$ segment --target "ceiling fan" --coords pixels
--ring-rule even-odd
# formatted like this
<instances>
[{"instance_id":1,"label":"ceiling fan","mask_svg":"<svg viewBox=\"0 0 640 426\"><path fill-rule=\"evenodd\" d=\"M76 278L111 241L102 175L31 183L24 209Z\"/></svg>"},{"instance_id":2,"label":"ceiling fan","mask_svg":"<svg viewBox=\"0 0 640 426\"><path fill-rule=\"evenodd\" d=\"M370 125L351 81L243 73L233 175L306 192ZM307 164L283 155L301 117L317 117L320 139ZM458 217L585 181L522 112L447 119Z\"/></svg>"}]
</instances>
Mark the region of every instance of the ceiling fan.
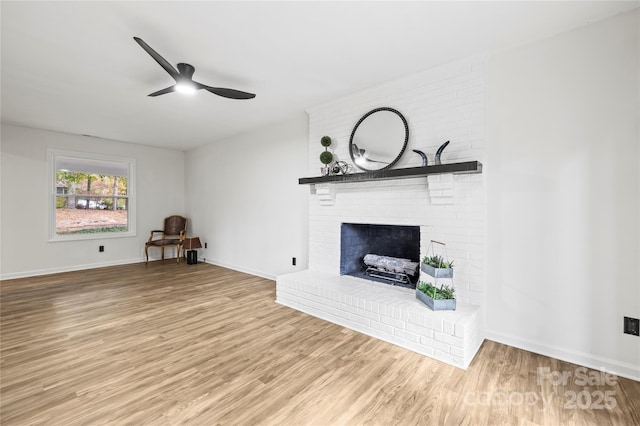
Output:
<instances>
[{"instance_id":1,"label":"ceiling fan","mask_svg":"<svg viewBox=\"0 0 640 426\"><path fill-rule=\"evenodd\" d=\"M197 90L203 89L220 96L232 99L251 99L255 97L255 94L232 89L213 87L202 84L193 80L192 77L195 69L192 65L185 63L177 63L177 70L165 59L148 45L148 44L138 37L133 37L136 42L174 79L176 84L147 95L153 97L177 91L185 93L193 93Z\"/></svg>"}]
</instances>

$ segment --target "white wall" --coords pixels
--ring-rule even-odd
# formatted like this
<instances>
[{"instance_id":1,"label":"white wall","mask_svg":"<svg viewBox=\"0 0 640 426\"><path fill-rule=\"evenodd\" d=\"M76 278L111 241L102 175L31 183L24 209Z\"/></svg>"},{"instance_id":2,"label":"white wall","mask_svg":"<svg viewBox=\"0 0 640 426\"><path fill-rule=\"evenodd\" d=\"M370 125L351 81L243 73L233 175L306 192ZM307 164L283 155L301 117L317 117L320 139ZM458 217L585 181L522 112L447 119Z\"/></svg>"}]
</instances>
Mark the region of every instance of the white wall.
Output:
<instances>
[{"instance_id":1,"label":"white wall","mask_svg":"<svg viewBox=\"0 0 640 426\"><path fill-rule=\"evenodd\" d=\"M7 125L1 125L1 215L0 219L1 237L0 275L3 279L142 261L144 256L144 242L148 239L149 231L162 225L162 219L171 214L184 214L185 201L184 188L184 152L157 148L69 134ZM47 156L45 151L49 148L94 153L108 154L136 159L137 178L136 183L137 235L133 237L57 242L48 242L48 203L50 197L47 185ZM105 251L101 253L97 250L99 245L105 245Z\"/></svg>"},{"instance_id":2,"label":"white wall","mask_svg":"<svg viewBox=\"0 0 640 426\"><path fill-rule=\"evenodd\" d=\"M487 304L486 315L487 337L515 346L597 368L603 367L640 380L640 338L623 334L623 316L640 317L640 265L639 84L639 18L637 10L495 56L489 66L488 185L488 218Z\"/></svg>"},{"instance_id":3,"label":"white wall","mask_svg":"<svg viewBox=\"0 0 640 426\"><path fill-rule=\"evenodd\" d=\"M189 151L186 156L186 176L187 206L192 222L194 231L209 248L200 250L198 255L208 262L272 279L277 275L306 268L308 258L307 233L307 206L308 186L298 185L298 179L306 174L308 127L306 114L301 113L288 120L238 136L212 143L204 147ZM297 257L297 266L292 266L292 257Z\"/></svg>"}]
</instances>

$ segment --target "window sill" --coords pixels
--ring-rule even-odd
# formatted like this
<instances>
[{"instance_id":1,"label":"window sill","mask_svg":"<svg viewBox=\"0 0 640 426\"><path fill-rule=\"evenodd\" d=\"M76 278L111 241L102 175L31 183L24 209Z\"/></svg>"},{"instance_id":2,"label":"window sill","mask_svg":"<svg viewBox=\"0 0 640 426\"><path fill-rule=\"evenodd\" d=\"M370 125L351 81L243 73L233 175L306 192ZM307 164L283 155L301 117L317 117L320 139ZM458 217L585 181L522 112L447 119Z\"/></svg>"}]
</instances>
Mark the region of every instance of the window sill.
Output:
<instances>
[{"instance_id":1,"label":"window sill","mask_svg":"<svg viewBox=\"0 0 640 426\"><path fill-rule=\"evenodd\" d=\"M99 240L117 238L127 238L136 237L136 231L129 231L127 232L101 233L79 234L70 234L58 235L50 236L47 242L51 243L58 242L77 241L92 240Z\"/></svg>"}]
</instances>

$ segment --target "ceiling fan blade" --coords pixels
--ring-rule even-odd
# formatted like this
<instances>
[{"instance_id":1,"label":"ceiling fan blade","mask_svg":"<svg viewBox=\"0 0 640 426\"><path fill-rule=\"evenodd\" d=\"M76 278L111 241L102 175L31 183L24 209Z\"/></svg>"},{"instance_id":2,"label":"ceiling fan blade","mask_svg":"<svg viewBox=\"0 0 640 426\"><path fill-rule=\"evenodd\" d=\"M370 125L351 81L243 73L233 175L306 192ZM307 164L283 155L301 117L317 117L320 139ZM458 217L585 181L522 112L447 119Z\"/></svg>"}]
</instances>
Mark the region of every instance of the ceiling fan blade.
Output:
<instances>
[{"instance_id":1,"label":"ceiling fan blade","mask_svg":"<svg viewBox=\"0 0 640 426\"><path fill-rule=\"evenodd\" d=\"M149 97L153 97L169 93L173 92L176 90L175 85L163 89L155 92L154 92L148 95Z\"/></svg>"},{"instance_id":2,"label":"ceiling fan blade","mask_svg":"<svg viewBox=\"0 0 640 426\"><path fill-rule=\"evenodd\" d=\"M180 75L176 69L165 59L148 45L148 44L138 37L132 37L159 65L177 81L177 80Z\"/></svg>"},{"instance_id":3,"label":"ceiling fan blade","mask_svg":"<svg viewBox=\"0 0 640 426\"><path fill-rule=\"evenodd\" d=\"M232 99L250 99L255 98L255 94L250 93L237 90L225 88L220 88L212 87L197 83L198 86L205 89L210 92L220 96Z\"/></svg>"}]
</instances>

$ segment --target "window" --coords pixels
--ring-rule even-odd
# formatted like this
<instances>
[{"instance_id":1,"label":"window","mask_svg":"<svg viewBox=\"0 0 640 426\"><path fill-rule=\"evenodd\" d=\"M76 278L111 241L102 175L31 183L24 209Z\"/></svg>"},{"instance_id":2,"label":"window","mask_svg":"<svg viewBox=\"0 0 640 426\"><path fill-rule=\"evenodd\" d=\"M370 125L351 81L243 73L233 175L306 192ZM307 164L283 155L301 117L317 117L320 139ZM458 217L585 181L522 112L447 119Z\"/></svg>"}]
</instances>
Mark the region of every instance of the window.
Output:
<instances>
[{"instance_id":1,"label":"window","mask_svg":"<svg viewBox=\"0 0 640 426\"><path fill-rule=\"evenodd\" d=\"M135 236L134 192L135 186L135 160L104 155L52 150L48 150L48 157L51 198L49 221L49 241L58 241L112 237Z\"/></svg>"}]
</instances>

